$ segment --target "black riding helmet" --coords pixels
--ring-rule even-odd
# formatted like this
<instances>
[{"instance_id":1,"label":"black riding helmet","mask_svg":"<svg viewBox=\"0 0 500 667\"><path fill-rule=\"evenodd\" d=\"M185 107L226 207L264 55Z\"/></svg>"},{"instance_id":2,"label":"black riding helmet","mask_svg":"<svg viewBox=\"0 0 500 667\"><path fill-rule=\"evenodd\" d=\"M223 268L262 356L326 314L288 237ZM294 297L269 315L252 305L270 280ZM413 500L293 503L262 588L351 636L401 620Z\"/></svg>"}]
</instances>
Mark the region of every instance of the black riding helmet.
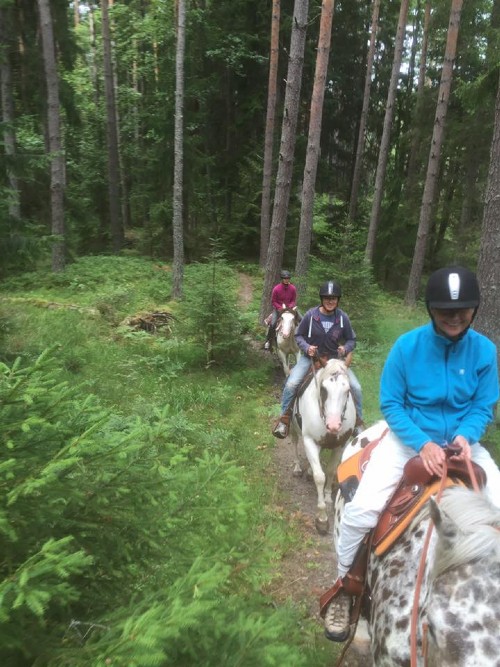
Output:
<instances>
[{"instance_id":1,"label":"black riding helmet","mask_svg":"<svg viewBox=\"0 0 500 667\"><path fill-rule=\"evenodd\" d=\"M320 286L319 293L320 299L328 296L333 297L337 296L340 300L341 294L341 285L336 281L332 280L324 283Z\"/></svg>"},{"instance_id":2,"label":"black riding helmet","mask_svg":"<svg viewBox=\"0 0 500 667\"><path fill-rule=\"evenodd\" d=\"M476 275L471 271L465 268L458 266L453 266L440 269L431 274L427 284L425 298L427 309L434 323L431 308L444 309L462 309L473 308L474 311L471 323L475 316L480 302L480 293L479 284ZM460 339L467 332L468 328L460 335Z\"/></svg>"},{"instance_id":3,"label":"black riding helmet","mask_svg":"<svg viewBox=\"0 0 500 667\"><path fill-rule=\"evenodd\" d=\"M282 270L280 276L282 280L285 279L291 279L291 274L290 272L286 270Z\"/></svg>"},{"instance_id":4,"label":"black riding helmet","mask_svg":"<svg viewBox=\"0 0 500 667\"><path fill-rule=\"evenodd\" d=\"M470 308L478 308L480 300L480 293L478 281L474 273L465 268L456 266L440 269L434 272L429 278L426 289L426 303L429 308L451 309Z\"/></svg>"}]
</instances>

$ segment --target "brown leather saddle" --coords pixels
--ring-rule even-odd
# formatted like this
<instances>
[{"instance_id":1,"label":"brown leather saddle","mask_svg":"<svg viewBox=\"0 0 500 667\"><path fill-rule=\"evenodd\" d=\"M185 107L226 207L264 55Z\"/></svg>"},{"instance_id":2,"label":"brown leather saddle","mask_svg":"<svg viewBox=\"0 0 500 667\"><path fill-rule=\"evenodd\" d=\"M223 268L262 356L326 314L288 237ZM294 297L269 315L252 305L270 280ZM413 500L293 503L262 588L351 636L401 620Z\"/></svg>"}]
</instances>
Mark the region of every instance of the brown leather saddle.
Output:
<instances>
[{"instance_id":1,"label":"brown leather saddle","mask_svg":"<svg viewBox=\"0 0 500 667\"><path fill-rule=\"evenodd\" d=\"M406 463L401 480L382 513L376 526L366 537L359 549L351 569L343 580L339 580L320 597L320 612L323 616L329 604L342 588L354 596L360 596L364 590L364 582L369 553L372 549L379 557L387 552L396 542L431 495L436 494L442 482L437 476L430 475L426 470L421 458L418 454ZM347 503L351 500L374 448L378 445L388 431L387 428L378 439L372 442L348 459L341 463L337 471L341 492ZM445 488L456 485L473 486L465 461L452 461L451 456L458 453L457 449L450 446L446 448L447 454L447 478L444 483ZM471 462L473 471L479 487L483 488L486 483L486 474L480 466Z\"/></svg>"}]
</instances>

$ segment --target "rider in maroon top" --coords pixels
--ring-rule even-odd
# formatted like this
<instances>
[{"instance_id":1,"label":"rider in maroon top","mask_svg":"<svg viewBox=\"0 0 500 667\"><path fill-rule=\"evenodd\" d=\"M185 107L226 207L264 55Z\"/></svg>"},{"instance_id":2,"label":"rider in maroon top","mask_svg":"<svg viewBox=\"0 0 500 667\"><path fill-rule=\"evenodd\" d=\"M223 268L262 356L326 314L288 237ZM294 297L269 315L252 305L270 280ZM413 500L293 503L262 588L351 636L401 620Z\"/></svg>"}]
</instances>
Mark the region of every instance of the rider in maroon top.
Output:
<instances>
[{"instance_id":1,"label":"rider in maroon top","mask_svg":"<svg viewBox=\"0 0 500 667\"><path fill-rule=\"evenodd\" d=\"M268 328L264 349L271 350L271 343L275 338L275 327L279 316L279 312L283 307L290 308L296 308L297 291L295 287L291 282L291 276L290 272L286 270L281 270L281 282L276 285L273 289L271 298L272 302L273 310L270 324Z\"/></svg>"}]
</instances>

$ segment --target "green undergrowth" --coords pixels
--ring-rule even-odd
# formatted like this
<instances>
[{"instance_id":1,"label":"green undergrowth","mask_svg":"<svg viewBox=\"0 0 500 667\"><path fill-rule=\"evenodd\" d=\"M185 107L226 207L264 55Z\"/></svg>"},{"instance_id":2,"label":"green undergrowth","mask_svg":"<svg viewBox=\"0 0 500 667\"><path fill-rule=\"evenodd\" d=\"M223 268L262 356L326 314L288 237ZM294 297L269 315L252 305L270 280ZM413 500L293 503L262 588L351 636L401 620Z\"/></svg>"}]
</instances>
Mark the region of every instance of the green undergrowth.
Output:
<instances>
[{"instance_id":1,"label":"green undergrowth","mask_svg":"<svg viewBox=\"0 0 500 667\"><path fill-rule=\"evenodd\" d=\"M274 441L269 432L270 415L277 414L272 363L255 354L251 342L264 336L258 318L263 273L256 267L231 267L221 258L185 267L184 300L170 301L171 267L133 258L87 257L57 275L26 274L4 284L0 302L0 429L3 455L0 460L2 558L0 584L0 661L10 667L30 665L73 666L213 665L322 667L332 661L332 647L304 608L290 604L277 607L267 592L284 555L299 545L300 537L278 509L275 478L270 474ZM368 423L378 419L378 379L387 352L397 335L426 320L423 310L407 310L398 302L372 289L365 303L357 302L353 322L359 338L354 364L364 390L365 418ZM167 312L174 316L167 328L152 332L133 328L127 318L150 312ZM242 308L238 298L241 271L252 279L252 303Z\"/></svg>"}]
</instances>

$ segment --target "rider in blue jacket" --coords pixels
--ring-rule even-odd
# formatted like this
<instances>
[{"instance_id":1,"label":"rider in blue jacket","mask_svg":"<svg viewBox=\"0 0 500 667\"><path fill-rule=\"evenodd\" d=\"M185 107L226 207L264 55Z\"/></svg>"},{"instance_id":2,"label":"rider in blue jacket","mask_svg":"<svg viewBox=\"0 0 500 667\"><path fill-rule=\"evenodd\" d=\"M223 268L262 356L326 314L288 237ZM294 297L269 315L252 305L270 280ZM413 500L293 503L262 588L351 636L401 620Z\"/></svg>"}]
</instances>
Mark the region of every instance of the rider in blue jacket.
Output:
<instances>
[{"instance_id":1,"label":"rider in blue jacket","mask_svg":"<svg viewBox=\"0 0 500 667\"><path fill-rule=\"evenodd\" d=\"M463 267L448 267L435 272L430 276L426 290L426 302L431 322L401 336L390 351L381 376L380 406L390 429L374 450L354 496L344 507L337 543L337 563L338 579L331 591L332 597L325 612L325 635L333 641L344 641L349 635L351 598L345 589L347 575L365 535L376 526L380 515L397 486L407 461L418 454L429 475L441 476L446 455L444 448L449 442L460 448L460 453L452 458L459 460L471 459L485 470L487 480L484 492L494 506L500 509L500 471L492 457L479 441L494 416L494 410L499 397L499 391L496 347L488 338L470 328L480 302L479 284L475 275Z\"/></svg>"},{"instance_id":2,"label":"rider in blue jacket","mask_svg":"<svg viewBox=\"0 0 500 667\"><path fill-rule=\"evenodd\" d=\"M338 307L341 294L341 285L336 281L331 280L322 284L319 291L321 305L308 310L302 319L297 329L295 337L302 354L287 379L283 390L281 406L281 417L273 429L273 435L278 438L283 438L287 437L290 418L289 412L297 391L310 368L313 358L327 359L346 359L356 346L356 336L348 315ZM348 367L348 374L357 414L356 430L360 430L362 426L362 398L361 387L353 371Z\"/></svg>"}]
</instances>

